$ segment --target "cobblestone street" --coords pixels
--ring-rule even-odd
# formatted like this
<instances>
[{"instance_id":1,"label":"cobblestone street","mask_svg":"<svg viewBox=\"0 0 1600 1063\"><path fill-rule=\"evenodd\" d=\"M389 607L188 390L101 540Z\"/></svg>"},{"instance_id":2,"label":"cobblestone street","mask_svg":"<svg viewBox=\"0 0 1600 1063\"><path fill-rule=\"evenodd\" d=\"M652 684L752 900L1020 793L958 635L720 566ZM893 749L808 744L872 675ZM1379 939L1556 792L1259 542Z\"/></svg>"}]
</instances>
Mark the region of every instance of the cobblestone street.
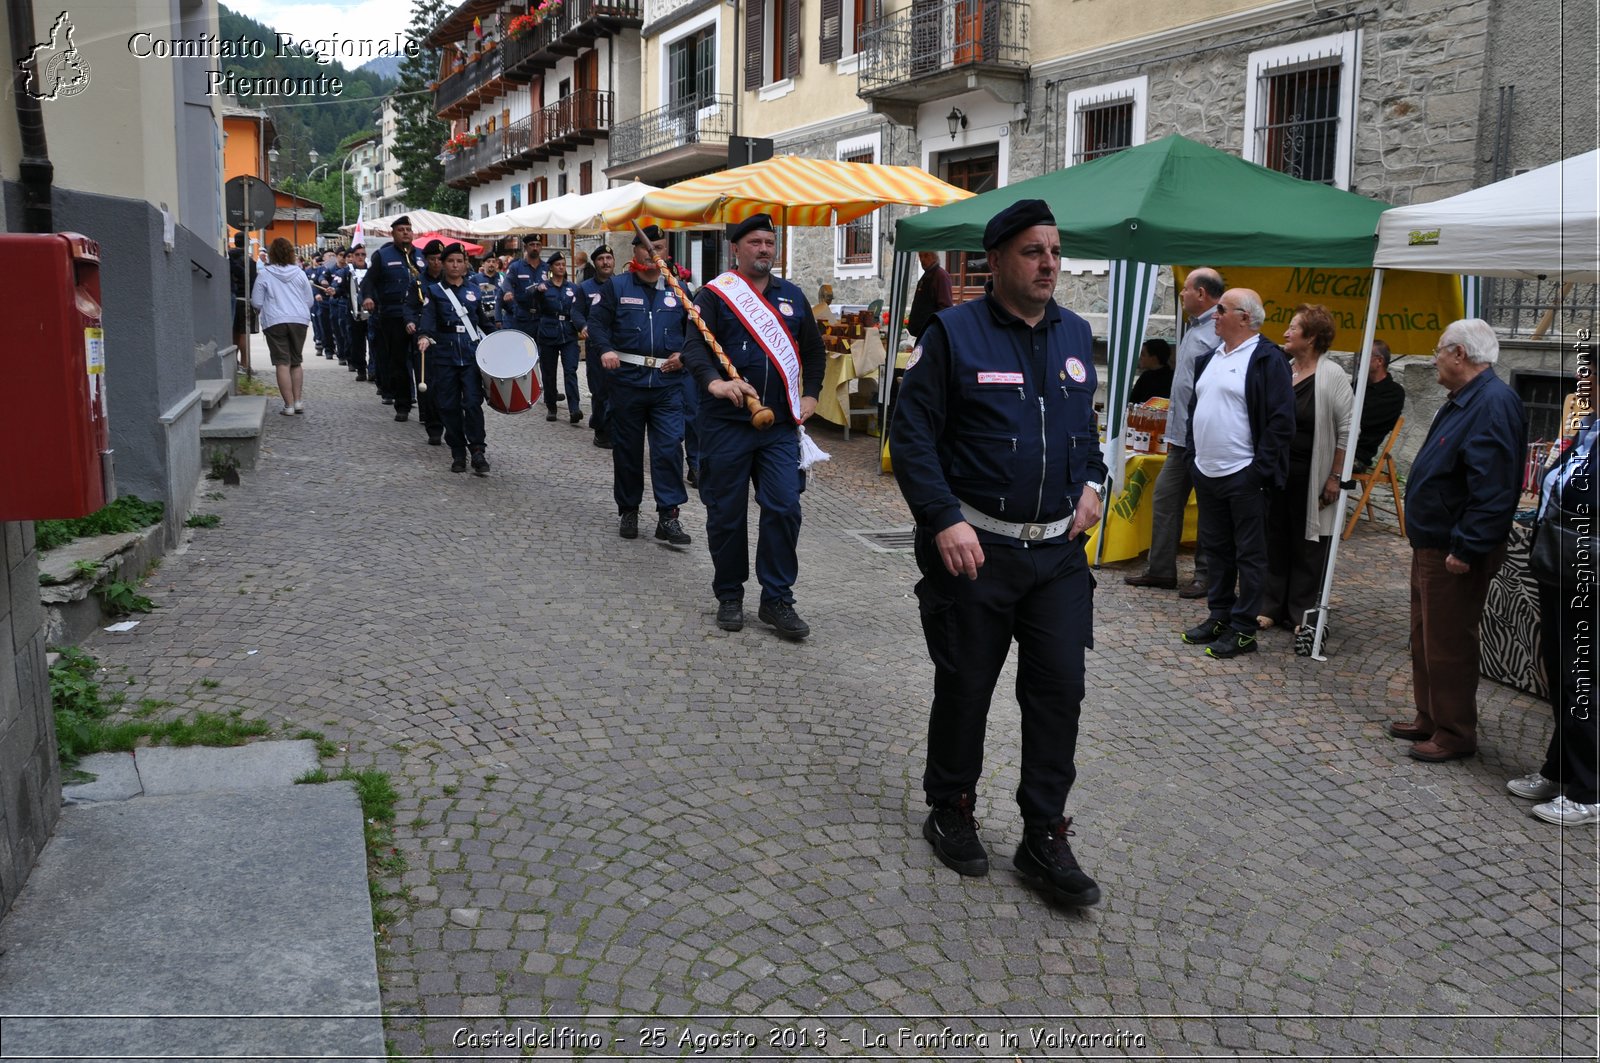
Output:
<instances>
[{"instance_id":1,"label":"cobblestone street","mask_svg":"<svg viewBox=\"0 0 1600 1063\"><path fill-rule=\"evenodd\" d=\"M313 728L346 749L349 765L387 770L402 796L395 830L408 865L378 947L388 1039L397 1058L692 1056L715 1058L843 1057L1594 1058L1596 1052L1597 832L1536 822L1503 783L1539 767L1551 727L1547 704L1487 681L1482 688L1481 756L1448 765L1417 764L1381 725L1410 711L1405 543L1369 526L1345 544L1327 664L1294 657L1289 633L1266 632L1261 654L1223 663L1179 643L1176 632L1203 617L1203 604L1123 586L1124 565L1103 569L1074 793L1074 847L1106 898L1084 913L1053 908L1013 878L1019 733L1011 664L996 693L977 813L996 867L987 879L962 879L939 864L920 835L922 753L932 678L918 623L910 552L875 552L850 532L910 523L892 478L877 473L876 440L823 425L813 433L832 456L805 493L797 606L814 635L792 646L754 619L759 587L748 586L744 631L716 630L702 508L692 497L682 518L695 543L681 551L652 540L648 498L639 541L618 539L608 453L592 447L589 428L488 413L490 478L450 474L448 456L333 362L307 359L305 417L270 416L259 468L199 507L224 519L167 558L145 589L158 608L128 635L97 633L87 646L129 697L168 699L178 711L240 709L286 735Z\"/></svg>"}]
</instances>

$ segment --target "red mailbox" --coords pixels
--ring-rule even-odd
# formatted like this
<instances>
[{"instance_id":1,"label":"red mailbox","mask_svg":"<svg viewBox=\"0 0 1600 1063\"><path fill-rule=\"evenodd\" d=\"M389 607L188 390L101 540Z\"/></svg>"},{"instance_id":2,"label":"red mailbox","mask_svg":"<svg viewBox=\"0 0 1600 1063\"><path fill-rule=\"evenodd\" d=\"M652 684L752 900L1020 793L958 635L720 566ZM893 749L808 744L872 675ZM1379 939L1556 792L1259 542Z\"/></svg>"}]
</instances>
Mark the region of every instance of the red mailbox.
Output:
<instances>
[{"instance_id":1,"label":"red mailbox","mask_svg":"<svg viewBox=\"0 0 1600 1063\"><path fill-rule=\"evenodd\" d=\"M98 243L77 233L0 234L0 260L7 264L5 315L8 335L0 348L0 360L11 397L7 416L0 418L0 521L80 517L102 508L115 494L106 405L105 355L101 316Z\"/></svg>"}]
</instances>

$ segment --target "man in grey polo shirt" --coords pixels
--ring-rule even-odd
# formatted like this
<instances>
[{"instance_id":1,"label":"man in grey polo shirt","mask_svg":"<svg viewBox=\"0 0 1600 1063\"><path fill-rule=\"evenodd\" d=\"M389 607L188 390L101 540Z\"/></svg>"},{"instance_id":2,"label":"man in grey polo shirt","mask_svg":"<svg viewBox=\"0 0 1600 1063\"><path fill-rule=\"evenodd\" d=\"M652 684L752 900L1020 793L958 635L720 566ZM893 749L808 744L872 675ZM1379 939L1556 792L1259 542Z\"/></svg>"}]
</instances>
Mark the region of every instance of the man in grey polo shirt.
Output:
<instances>
[{"instance_id":1,"label":"man in grey polo shirt","mask_svg":"<svg viewBox=\"0 0 1600 1063\"><path fill-rule=\"evenodd\" d=\"M1193 393L1195 360L1216 348L1218 340L1215 324L1216 306L1224 291L1224 282L1216 270L1202 266L1189 273L1178 295L1189 324L1179 344L1174 365L1171 400L1166 431L1168 455L1155 484L1152 506L1152 536L1145 573L1126 576L1124 582L1130 586L1170 589L1178 587L1176 554L1182 535L1185 509L1193 487L1188 451L1189 403ZM1193 579L1179 593L1185 599L1206 597L1208 574L1203 541L1196 546Z\"/></svg>"}]
</instances>

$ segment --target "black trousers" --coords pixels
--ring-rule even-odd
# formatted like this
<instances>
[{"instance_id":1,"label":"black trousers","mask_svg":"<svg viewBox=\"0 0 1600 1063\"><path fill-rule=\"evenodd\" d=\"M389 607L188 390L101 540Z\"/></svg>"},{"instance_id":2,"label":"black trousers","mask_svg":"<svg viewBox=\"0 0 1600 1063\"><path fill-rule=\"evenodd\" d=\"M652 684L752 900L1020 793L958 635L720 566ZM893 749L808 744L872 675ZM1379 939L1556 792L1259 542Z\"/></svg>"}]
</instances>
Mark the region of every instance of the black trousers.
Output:
<instances>
[{"instance_id":1,"label":"black trousers","mask_svg":"<svg viewBox=\"0 0 1600 1063\"><path fill-rule=\"evenodd\" d=\"M1597 781L1597 762L1600 758L1600 730L1597 726L1595 687L1596 614L1593 596L1539 584L1542 656L1556 725L1540 775L1565 785L1567 799L1582 804L1600 804L1600 785Z\"/></svg>"},{"instance_id":2,"label":"black trousers","mask_svg":"<svg viewBox=\"0 0 1600 1063\"><path fill-rule=\"evenodd\" d=\"M1322 576L1328 547L1328 537L1307 540L1306 499L1309 488L1310 469L1292 467L1284 490L1268 493L1266 529L1268 571L1259 613L1281 624L1300 626L1307 610L1315 608L1320 596Z\"/></svg>"},{"instance_id":3,"label":"black trousers","mask_svg":"<svg viewBox=\"0 0 1600 1063\"><path fill-rule=\"evenodd\" d=\"M1212 479L1195 467L1194 476L1198 505L1199 538L1206 550L1209 566L1210 584L1208 594L1209 618L1227 623L1236 632L1255 635L1267 573L1266 520L1267 494L1254 480L1249 467L1227 476Z\"/></svg>"},{"instance_id":4,"label":"black trousers","mask_svg":"<svg viewBox=\"0 0 1600 1063\"><path fill-rule=\"evenodd\" d=\"M995 685L1015 639L1019 649L1016 695L1021 712L1021 780L1016 796L1025 823L1044 825L1061 818L1075 775L1075 750L1084 686L1085 649L1092 646L1093 582L1081 538L1026 547L984 544L985 562L974 581L952 575L945 569L931 535L918 529L915 555L923 577L916 586L925 640L936 671L923 790L930 806L948 803L961 793L972 793L981 774L986 722Z\"/></svg>"},{"instance_id":5,"label":"black trousers","mask_svg":"<svg viewBox=\"0 0 1600 1063\"><path fill-rule=\"evenodd\" d=\"M393 398L396 412L408 412L413 406L414 388L408 353L413 350L412 339L405 329L403 318L385 316L378 320L377 338L379 342L377 353L380 389L386 396Z\"/></svg>"}]
</instances>

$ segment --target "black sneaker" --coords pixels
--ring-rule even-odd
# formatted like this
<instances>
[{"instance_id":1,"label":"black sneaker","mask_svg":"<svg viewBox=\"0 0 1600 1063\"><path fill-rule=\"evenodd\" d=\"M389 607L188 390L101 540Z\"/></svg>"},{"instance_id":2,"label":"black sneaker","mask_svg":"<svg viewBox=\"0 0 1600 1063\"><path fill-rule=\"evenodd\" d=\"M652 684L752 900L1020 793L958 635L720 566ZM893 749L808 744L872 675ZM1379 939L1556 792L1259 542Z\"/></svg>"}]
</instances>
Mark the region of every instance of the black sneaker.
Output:
<instances>
[{"instance_id":1,"label":"black sneaker","mask_svg":"<svg viewBox=\"0 0 1600 1063\"><path fill-rule=\"evenodd\" d=\"M569 421L573 426L581 425L584 417L583 411L579 410L570 412L569 417Z\"/></svg>"},{"instance_id":2,"label":"black sneaker","mask_svg":"<svg viewBox=\"0 0 1600 1063\"><path fill-rule=\"evenodd\" d=\"M432 446L442 446L442 430L437 432L429 430L427 438L428 444Z\"/></svg>"},{"instance_id":3,"label":"black sneaker","mask_svg":"<svg viewBox=\"0 0 1600 1063\"><path fill-rule=\"evenodd\" d=\"M394 401L392 397L380 396L382 405L392 406Z\"/></svg>"},{"instance_id":4,"label":"black sneaker","mask_svg":"<svg viewBox=\"0 0 1600 1063\"><path fill-rule=\"evenodd\" d=\"M619 536L625 539L636 539L638 535L638 510L629 510L620 514L619 527Z\"/></svg>"},{"instance_id":5,"label":"black sneaker","mask_svg":"<svg viewBox=\"0 0 1600 1063\"><path fill-rule=\"evenodd\" d=\"M1042 888L1046 894L1069 906L1086 907L1096 905L1102 897L1099 887L1080 867L1067 839L1073 833L1070 829L1071 821L1070 816L1051 824L1025 827L1024 838L1014 857L1014 867L1019 877Z\"/></svg>"},{"instance_id":6,"label":"black sneaker","mask_svg":"<svg viewBox=\"0 0 1600 1063\"><path fill-rule=\"evenodd\" d=\"M1243 654L1257 652L1257 640L1253 634L1229 631L1207 646L1205 652L1207 656L1220 659L1228 659Z\"/></svg>"},{"instance_id":7,"label":"black sneaker","mask_svg":"<svg viewBox=\"0 0 1600 1063\"><path fill-rule=\"evenodd\" d=\"M368 382L368 378L366 374L358 370L356 377L356 382Z\"/></svg>"},{"instance_id":8,"label":"black sneaker","mask_svg":"<svg viewBox=\"0 0 1600 1063\"><path fill-rule=\"evenodd\" d=\"M797 641L806 638L810 632L809 626L799 617L792 605L780 602L774 603L763 602L759 609L758 616L761 621L775 627L779 636L785 639Z\"/></svg>"},{"instance_id":9,"label":"black sneaker","mask_svg":"<svg viewBox=\"0 0 1600 1063\"><path fill-rule=\"evenodd\" d=\"M978 877L986 875L989 869L988 855L977 834L978 825L973 813L973 795L969 793L958 794L955 804L935 805L923 824L922 833L942 863L964 876Z\"/></svg>"},{"instance_id":10,"label":"black sneaker","mask_svg":"<svg viewBox=\"0 0 1600 1063\"><path fill-rule=\"evenodd\" d=\"M462 473L466 471L467 467L467 459L465 455L457 455L452 458L451 469L452 473Z\"/></svg>"},{"instance_id":11,"label":"black sneaker","mask_svg":"<svg viewBox=\"0 0 1600 1063\"><path fill-rule=\"evenodd\" d=\"M490 464L483 450L479 450L472 453L471 458L472 471L475 476L482 477L486 477L490 470Z\"/></svg>"},{"instance_id":12,"label":"black sneaker","mask_svg":"<svg viewBox=\"0 0 1600 1063\"><path fill-rule=\"evenodd\" d=\"M596 431L593 440L593 445L598 448L605 449L613 449L614 445L610 436Z\"/></svg>"},{"instance_id":13,"label":"black sneaker","mask_svg":"<svg viewBox=\"0 0 1600 1063\"><path fill-rule=\"evenodd\" d=\"M721 600L718 605L716 623L719 628L726 631L740 631L743 626L742 602L735 600Z\"/></svg>"},{"instance_id":14,"label":"black sneaker","mask_svg":"<svg viewBox=\"0 0 1600 1063\"><path fill-rule=\"evenodd\" d=\"M1222 637L1229 630L1226 624L1220 620L1208 619L1200 624L1184 631L1181 636L1184 643L1194 645L1207 645Z\"/></svg>"},{"instance_id":15,"label":"black sneaker","mask_svg":"<svg viewBox=\"0 0 1600 1063\"><path fill-rule=\"evenodd\" d=\"M404 422L408 420L409 416L409 409L397 410L394 416L394 420L397 422Z\"/></svg>"},{"instance_id":16,"label":"black sneaker","mask_svg":"<svg viewBox=\"0 0 1600 1063\"><path fill-rule=\"evenodd\" d=\"M547 409L546 422L554 422L558 420L559 415L556 409L552 408Z\"/></svg>"},{"instance_id":17,"label":"black sneaker","mask_svg":"<svg viewBox=\"0 0 1600 1063\"><path fill-rule=\"evenodd\" d=\"M658 519L658 523L654 534L656 539L665 541L675 546L683 546L691 543L692 539L683 529L678 517L662 515Z\"/></svg>"}]
</instances>

